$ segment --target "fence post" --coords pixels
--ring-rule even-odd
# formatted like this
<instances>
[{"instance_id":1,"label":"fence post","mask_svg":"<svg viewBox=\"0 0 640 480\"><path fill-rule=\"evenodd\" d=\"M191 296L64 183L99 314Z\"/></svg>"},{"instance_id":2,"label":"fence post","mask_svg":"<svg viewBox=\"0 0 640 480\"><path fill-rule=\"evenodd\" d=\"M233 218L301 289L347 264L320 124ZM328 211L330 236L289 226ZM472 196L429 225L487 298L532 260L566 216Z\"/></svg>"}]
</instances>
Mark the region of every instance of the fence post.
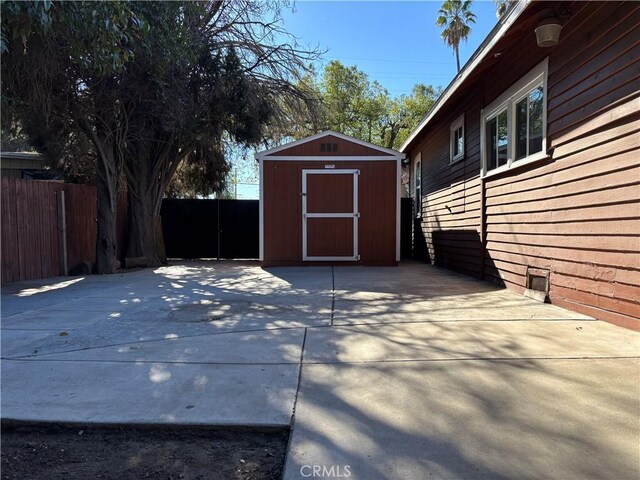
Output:
<instances>
[{"instance_id":1,"label":"fence post","mask_svg":"<svg viewBox=\"0 0 640 480\"><path fill-rule=\"evenodd\" d=\"M221 237L220 232L221 234L220 223L220 200L221 199L217 198L215 199L217 206L216 204L217 210L217 224L216 228L217 232L217 260L220 260L221 247L220 245Z\"/></svg>"},{"instance_id":2,"label":"fence post","mask_svg":"<svg viewBox=\"0 0 640 480\"><path fill-rule=\"evenodd\" d=\"M65 207L65 192L62 190L57 193L57 208L58 224L59 246L60 270L62 275L68 275L67 254L66 218Z\"/></svg>"}]
</instances>

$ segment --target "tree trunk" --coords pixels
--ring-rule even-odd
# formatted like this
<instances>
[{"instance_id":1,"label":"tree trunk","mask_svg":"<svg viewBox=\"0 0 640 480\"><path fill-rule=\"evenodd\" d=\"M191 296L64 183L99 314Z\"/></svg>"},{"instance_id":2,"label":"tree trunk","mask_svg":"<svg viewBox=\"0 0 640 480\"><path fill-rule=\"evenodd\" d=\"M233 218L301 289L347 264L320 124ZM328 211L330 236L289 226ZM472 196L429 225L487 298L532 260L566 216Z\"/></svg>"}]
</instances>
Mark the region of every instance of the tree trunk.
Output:
<instances>
[{"instance_id":1,"label":"tree trunk","mask_svg":"<svg viewBox=\"0 0 640 480\"><path fill-rule=\"evenodd\" d=\"M153 168L154 163L149 161L141 160L127 165L127 185L129 202L127 214L128 229L127 258L140 257L146 258L147 267L157 267L162 265L158 252L158 241L157 234L161 234L158 229L162 192L165 190L156 185L160 179L152 180L158 176L154 175ZM139 158L145 158L145 152L138 151Z\"/></svg>"},{"instance_id":2,"label":"tree trunk","mask_svg":"<svg viewBox=\"0 0 640 480\"><path fill-rule=\"evenodd\" d=\"M117 231L116 227L118 195L117 182L117 177L110 182L106 181L110 173L106 171L103 161L98 160L97 165L99 175L97 175L97 231L96 254L96 272L100 274L111 274L116 272L118 268L117 256Z\"/></svg>"},{"instance_id":3,"label":"tree trunk","mask_svg":"<svg viewBox=\"0 0 640 480\"><path fill-rule=\"evenodd\" d=\"M459 74L460 70L460 66L459 53L459 49L458 45L455 45L454 49L455 49L456 62L457 66L457 71Z\"/></svg>"},{"instance_id":4,"label":"tree trunk","mask_svg":"<svg viewBox=\"0 0 640 480\"><path fill-rule=\"evenodd\" d=\"M156 267L161 265L157 250L156 230L159 212L155 211L156 198L148 193L146 172L140 172L137 176L130 175L128 179L128 227L127 258L140 257L146 258L146 266L151 267Z\"/></svg>"},{"instance_id":5,"label":"tree trunk","mask_svg":"<svg viewBox=\"0 0 640 480\"><path fill-rule=\"evenodd\" d=\"M392 149L394 148L394 144L396 139L399 132L399 125L392 125L390 129L389 130L389 139L387 144L387 148Z\"/></svg>"}]
</instances>

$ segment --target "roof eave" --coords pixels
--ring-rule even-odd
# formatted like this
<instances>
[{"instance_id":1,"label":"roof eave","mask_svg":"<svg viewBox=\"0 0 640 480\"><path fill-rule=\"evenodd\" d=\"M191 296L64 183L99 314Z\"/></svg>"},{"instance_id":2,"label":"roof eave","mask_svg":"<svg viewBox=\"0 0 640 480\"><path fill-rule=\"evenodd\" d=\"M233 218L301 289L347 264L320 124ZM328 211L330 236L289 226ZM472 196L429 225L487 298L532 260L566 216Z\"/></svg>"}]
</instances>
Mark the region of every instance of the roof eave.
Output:
<instances>
[{"instance_id":1,"label":"roof eave","mask_svg":"<svg viewBox=\"0 0 640 480\"><path fill-rule=\"evenodd\" d=\"M512 26L526 8L530 5L532 0L521 0L515 2L511 8L507 11L473 54L453 80L450 83L419 125L411 133L400 148L400 152L407 153L406 150L428 124L431 119L435 116L487 55L497 43Z\"/></svg>"}]
</instances>

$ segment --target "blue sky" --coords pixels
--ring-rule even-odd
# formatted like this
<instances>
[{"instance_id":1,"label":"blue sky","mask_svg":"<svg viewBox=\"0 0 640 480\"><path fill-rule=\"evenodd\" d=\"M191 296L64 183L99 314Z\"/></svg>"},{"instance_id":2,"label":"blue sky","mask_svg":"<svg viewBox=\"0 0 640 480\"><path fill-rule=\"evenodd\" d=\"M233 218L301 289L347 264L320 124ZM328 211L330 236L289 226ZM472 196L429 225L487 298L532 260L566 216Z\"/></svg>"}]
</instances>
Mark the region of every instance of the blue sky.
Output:
<instances>
[{"instance_id":1,"label":"blue sky","mask_svg":"<svg viewBox=\"0 0 640 480\"><path fill-rule=\"evenodd\" d=\"M329 61L336 59L347 65L354 65L367 74L371 80L377 80L394 96L408 94L416 83L446 87L456 74L455 58L452 50L445 45L440 35L441 30L435 24L442 1L419 2L415 1L398 2L376 1L302 1L298 0L293 7L282 11L284 29L296 36L300 44L327 50L318 63L318 72ZM491 1L474 1L471 7L477 18L467 42L461 44L460 53L461 67L466 62L496 23L495 4ZM258 199L258 185L238 185L238 198Z\"/></svg>"},{"instance_id":2,"label":"blue sky","mask_svg":"<svg viewBox=\"0 0 640 480\"><path fill-rule=\"evenodd\" d=\"M347 65L354 65L387 88L393 97L410 91L414 84L419 83L446 86L456 74L455 58L452 49L448 48L440 37L441 30L435 24L442 1L405 2L297 1L292 12L290 8L283 11L284 28L296 36L301 44L328 49L320 66L331 60L336 59ZM491 1L474 1L471 10L478 16L468 41L460 45L461 66L468 59L496 23L495 4Z\"/></svg>"}]
</instances>

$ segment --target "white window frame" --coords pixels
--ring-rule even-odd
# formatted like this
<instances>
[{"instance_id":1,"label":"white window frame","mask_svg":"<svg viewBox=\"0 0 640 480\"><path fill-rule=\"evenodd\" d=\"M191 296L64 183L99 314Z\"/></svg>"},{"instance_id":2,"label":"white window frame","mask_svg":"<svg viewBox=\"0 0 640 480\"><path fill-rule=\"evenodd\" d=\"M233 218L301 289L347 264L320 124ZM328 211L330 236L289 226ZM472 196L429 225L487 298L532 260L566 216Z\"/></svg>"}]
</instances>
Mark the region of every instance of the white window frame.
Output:
<instances>
[{"instance_id":1,"label":"white window frame","mask_svg":"<svg viewBox=\"0 0 640 480\"><path fill-rule=\"evenodd\" d=\"M413 180L414 189L413 189L415 204L415 218L422 218L422 210L421 206L422 202L422 178L421 155L421 151L416 155L414 163Z\"/></svg>"},{"instance_id":2,"label":"white window frame","mask_svg":"<svg viewBox=\"0 0 640 480\"><path fill-rule=\"evenodd\" d=\"M511 168L540 160L547 157L547 114L548 92L548 57L547 57L489 105L482 109L480 122L481 126L481 174L482 178L501 173ZM543 116L542 147L541 151L515 161L516 143L516 124L515 120L516 104L540 84L543 88ZM487 169L486 132L486 122L506 109L507 111L507 164L489 171Z\"/></svg>"},{"instance_id":3,"label":"white window frame","mask_svg":"<svg viewBox=\"0 0 640 480\"><path fill-rule=\"evenodd\" d=\"M456 163L464 159L465 155L466 144L464 122L464 114L463 114L455 120L450 126L450 164ZM462 130L462 150L458 154L454 156L454 135L456 131L461 128Z\"/></svg>"}]
</instances>

